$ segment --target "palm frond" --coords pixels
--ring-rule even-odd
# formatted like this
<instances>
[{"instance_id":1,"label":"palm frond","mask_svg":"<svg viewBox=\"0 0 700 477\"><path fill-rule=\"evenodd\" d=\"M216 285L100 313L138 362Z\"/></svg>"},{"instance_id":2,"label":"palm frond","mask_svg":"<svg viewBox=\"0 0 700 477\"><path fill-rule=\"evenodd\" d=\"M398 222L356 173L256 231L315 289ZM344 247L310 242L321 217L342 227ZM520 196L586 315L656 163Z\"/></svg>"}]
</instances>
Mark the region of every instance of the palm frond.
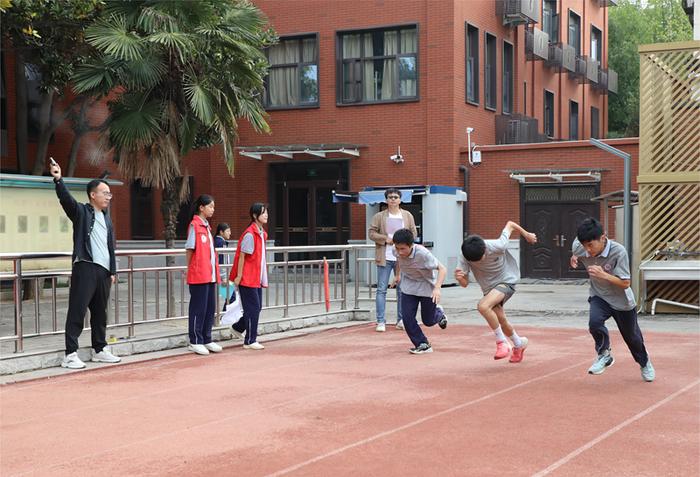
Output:
<instances>
[{"instance_id":1,"label":"palm frond","mask_svg":"<svg viewBox=\"0 0 700 477\"><path fill-rule=\"evenodd\" d=\"M141 10L138 19L135 21L137 26L147 33L154 33L160 30L168 32L173 32L178 31L177 21L173 16L166 12L153 6L146 6Z\"/></svg>"},{"instance_id":2,"label":"palm frond","mask_svg":"<svg viewBox=\"0 0 700 477\"><path fill-rule=\"evenodd\" d=\"M180 32L158 32L147 36L145 40L151 43L160 45L170 50L174 50L177 54L181 63L185 63L187 56L194 53L194 44L189 34Z\"/></svg>"},{"instance_id":3,"label":"palm frond","mask_svg":"<svg viewBox=\"0 0 700 477\"><path fill-rule=\"evenodd\" d=\"M99 20L92 26L86 30L86 40L93 46L106 54L122 60L132 61L142 58L143 54L143 45L141 44L139 36L128 28L126 19L122 16L114 15L106 19Z\"/></svg>"},{"instance_id":4,"label":"palm frond","mask_svg":"<svg viewBox=\"0 0 700 477\"><path fill-rule=\"evenodd\" d=\"M188 75L183 82L183 90L191 109L199 120L206 126L210 126L214 119L214 103L211 95L207 88L193 76Z\"/></svg>"},{"instance_id":5,"label":"palm frond","mask_svg":"<svg viewBox=\"0 0 700 477\"><path fill-rule=\"evenodd\" d=\"M129 151L139 150L154 142L161 133L160 120L162 105L156 100L146 101L144 96L136 94L124 94L118 102L110 103L112 114L108 127L111 142L117 149Z\"/></svg>"}]
</instances>

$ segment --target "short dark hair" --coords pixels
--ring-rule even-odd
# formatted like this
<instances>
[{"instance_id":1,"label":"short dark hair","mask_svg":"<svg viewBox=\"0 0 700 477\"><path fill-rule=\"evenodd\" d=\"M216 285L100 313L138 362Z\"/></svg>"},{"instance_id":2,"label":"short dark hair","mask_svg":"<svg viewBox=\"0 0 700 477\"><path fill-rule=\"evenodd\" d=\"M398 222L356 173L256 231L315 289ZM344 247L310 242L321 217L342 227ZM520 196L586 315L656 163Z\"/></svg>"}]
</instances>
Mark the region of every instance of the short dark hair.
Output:
<instances>
[{"instance_id":1,"label":"short dark hair","mask_svg":"<svg viewBox=\"0 0 700 477\"><path fill-rule=\"evenodd\" d=\"M230 228L229 224L225 223L219 223L217 226L216 231L216 235L218 235L223 232L229 229L231 229Z\"/></svg>"},{"instance_id":2,"label":"short dark hair","mask_svg":"<svg viewBox=\"0 0 700 477\"><path fill-rule=\"evenodd\" d=\"M577 229L577 237L580 243L582 243L600 239L604 232L603 228L600 222L593 217L589 217L580 224Z\"/></svg>"},{"instance_id":3,"label":"short dark hair","mask_svg":"<svg viewBox=\"0 0 700 477\"><path fill-rule=\"evenodd\" d=\"M395 188L389 188L385 190L384 194L385 200L391 194L395 194L399 196L401 199L402 195L401 192L399 189Z\"/></svg>"},{"instance_id":4,"label":"short dark hair","mask_svg":"<svg viewBox=\"0 0 700 477\"><path fill-rule=\"evenodd\" d=\"M251 218L251 222L255 222L258 217L264 213L267 209L267 205L263 203L257 202L252 204L249 210L249 214Z\"/></svg>"},{"instance_id":5,"label":"short dark hair","mask_svg":"<svg viewBox=\"0 0 700 477\"><path fill-rule=\"evenodd\" d=\"M215 201L212 195L202 194L196 200L193 205L192 214L193 217L199 214L199 207L206 206Z\"/></svg>"},{"instance_id":6,"label":"short dark hair","mask_svg":"<svg viewBox=\"0 0 700 477\"><path fill-rule=\"evenodd\" d=\"M101 184L109 185L107 181L103 179L94 179L90 181L89 181L86 188L87 193L88 197L90 197L90 193L94 191Z\"/></svg>"},{"instance_id":7,"label":"short dark hair","mask_svg":"<svg viewBox=\"0 0 700 477\"><path fill-rule=\"evenodd\" d=\"M414 236L410 229L403 228L396 231L393 235L392 239L395 244L403 244L411 246L414 242Z\"/></svg>"},{"instance_id":8,"label":"short dark hair","mask_svg":"<svg viewBox=\"0 0 700 477\"><path fill-rule=\"evenodd\" d=\"M485 255L486 245L484 239L478 235L469 235L463 242L461 248L462 254L467 261L479 261Z\"/></svg>"}]
</instances>

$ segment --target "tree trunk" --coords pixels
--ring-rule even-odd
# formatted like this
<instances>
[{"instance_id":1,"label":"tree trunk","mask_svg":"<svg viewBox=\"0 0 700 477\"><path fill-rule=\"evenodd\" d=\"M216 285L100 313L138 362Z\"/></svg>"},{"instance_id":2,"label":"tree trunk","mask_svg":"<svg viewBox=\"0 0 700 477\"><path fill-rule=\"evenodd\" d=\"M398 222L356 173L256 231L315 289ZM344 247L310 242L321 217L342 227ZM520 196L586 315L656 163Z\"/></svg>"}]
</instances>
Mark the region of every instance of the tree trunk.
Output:
<instances>
[{"instance_id":1,"label":"tree trunk","mask_svg":"<svg viewBox=\"0 0 700 477\"><path fill-rule=\"evenodd\" d=\"M178 190L178 180L162 189L161 211L165 227L164 232L165 244L166 248L174 248L174 242L176 238L177 215L179 210L180 202ZM167 273L167 280L166 284L167 290L167 317L176 316L175 311L175 281L172 273ZM166 256L166 267L171 267L175 265L175 258L171 256Z\"/></svg>"},{"instance_id":2,"label":"tree trunk","mask_svg":"<svg viewBox=\"0 0 700 477\"><path fill-rule=\"evenodd\" d=\"M20 51L15 50L15 67L14 71L15 83L15 97L16 101L15 114L16 139L17 157L17 168L19 173L25 174L28 172L27 157L28 131L27 92L27 85L24 59Z\"/></svg>"},{"instance_id":3,"label":"tree trunk","mask_svg":"<svg viewBox=\"0 0 700 477\"><path fill-rule=\"evenodd\" d=\"M82 138L87 132L76 132L73 139L69 156L67 170L65 174L66 177L73 177L75 173L77 166L77 155L80 145Z\"/></svg>"},{"instance_id":4,"label":"tree trunk","mask_svg":"<svg viewBox=\"0 0 700 477\"><path fill-rule=\"evenodd\" d=\"M40 109L40 132L35 160L32 173L34 175L41 175L46 169L46 159L49 143L52 135L56 128L52 120L52 111L54 91L50 90L42 95Z\"/></svg>"}]
</instances>

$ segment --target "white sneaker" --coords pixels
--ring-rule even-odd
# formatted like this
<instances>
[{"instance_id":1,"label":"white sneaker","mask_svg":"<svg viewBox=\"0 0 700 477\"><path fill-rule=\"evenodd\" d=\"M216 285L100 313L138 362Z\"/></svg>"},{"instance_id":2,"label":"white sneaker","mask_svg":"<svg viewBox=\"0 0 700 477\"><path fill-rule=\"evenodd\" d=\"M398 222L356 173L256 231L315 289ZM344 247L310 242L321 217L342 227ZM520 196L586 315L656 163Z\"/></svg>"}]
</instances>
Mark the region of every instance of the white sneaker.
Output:
<instances>
[{"instance_id":1,"label":"white sneaker","mask_svg":"<svg viewBox=\"0 0 700 477\"><path fill-rule=\"evenodd\" d=\"M214 342L211 342L204 345L210 352L217 353L222 351L223 349L221 346Z\"/></svg>"},{"instance_id":2,"label":"white sneaker","mask_svg":"<svg viewBox=\"0 0 700 477\"><path fill-rule=\"evenodd\" d=\"M200 355L208 355L209 351L205 345L199 344L192 344L188 345L188 350Z\"/></svg>"},{"instance_id":3,"label":"white sneaker","mask_svg":"<svg viewBox=\"0 0 700 477\"><path fill-rule=\"evenodd\" d=\"M78 357L77 352L74 352L65 356L61 364L61 367L72 369L81 369L86 367L85 363Z\"/></svg>"},{"instance_id":4,"label":"white sneaker","mask_svg":"<svg viewBox=\"0 0 700 477\"><path fill-rule=\"evenodd\" d=\"M402 321L398 321L400 322L397 322L395 327L396 327L397 330L404 330L405 328Z\"/></svg>"},{"instance_id":5,"label":"white sneaker","mask_svg":"<svg viewBox=\"0 0 700 477\"><path fill-rule=\"evenodd\" d=\"M243 333L238 331L233 328L232 329L232 337L239 339L244 339Z\"/></svg>"},{"instance_id":6,"label":"white sneaker","mask_svg":"<svg viewBox=\"0 0 700 477\"><path fill-rule=\"evenodd\" d=\"M386 327L385 323L378 323L375 330L378 332L385 332L386 328Z\"/></svg>"},{"instance_id":7,"label":"white sneaker","mask_svg":"<svg viewBox=\"0 0 700 477\"><path fill-rule=\"evenodd\" d=\"M95 362L112 363L118 363L122 360L108 351L107 348L103 348L103 350L96 354L93 349L91 361Z\"/></svg>"},{"instance_id":8,"label":"white sneaker","mask_svg":"<svg viewBox=\"0 0 700 477\"><path fill-rule=\"evenodd\" d=\"M255 342L253 343L248 345L244 344L243 347L245 349L258 350L262 350L266 348L261 344L257 342Z\"/></svg>"}]
</instances>

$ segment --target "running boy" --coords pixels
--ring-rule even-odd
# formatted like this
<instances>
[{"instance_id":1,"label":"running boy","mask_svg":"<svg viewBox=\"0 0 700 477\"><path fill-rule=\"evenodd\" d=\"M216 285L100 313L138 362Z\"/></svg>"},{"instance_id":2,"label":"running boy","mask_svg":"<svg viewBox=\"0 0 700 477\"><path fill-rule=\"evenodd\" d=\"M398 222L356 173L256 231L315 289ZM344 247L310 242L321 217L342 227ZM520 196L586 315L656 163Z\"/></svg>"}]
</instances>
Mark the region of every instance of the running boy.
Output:
<instances>
[{"instance_id":1,"label":"running boy","mask_svg":"<svg viewBox=\"0 0 700 477\"><path fill-rule=\"evenodd\" d=\"M441 329L447 328L447 319L442 308L439 304L441 293L441 287L447 273L446 269L426 248L421 245L414 244L414 234L409 230L404 228L396 231L393 236L394 253L397 258L396 268L395 272L397 284L400 280L401 292L401 306L405 330L414 346L409 352L413 354L431 353L433 349L416 321L417 308L420 303L422 322L427 326L439 325ZM434 276L437 269L437 278Z\"/></svg>"},{"instance_id":2,"label":"running boy","mask_svg":"<svg viewBox=\"0 0 700 477\"><path fill-rule=\"evenodd\" d=\"M648 382L655 380L655 371L646 351L642 334L638 325L635 298L630 285L630 272L628 255L624 247L618 243L607 238L599 221L593 218L588 218L581 223L577 230L577 238L572 244L572 256L570 262L571 268L576 268L580 259L590 276L589 319L589 332L593 336L597 357L587 373L597 375L601 374L615 361L611 353L609 334L605 323L608 318L613 317L623 338L635 360L641 368L641 377Z\"/></svg>"},{"instance_id":3,"label":"running boy","mask_svg":"<svg viewBox=\"0 0 700 477\"><path fill-rule=\"evenodd\" d=\"M468 278L470 269L484 294L477 307L480 313L494 332L496 339L496 352L493 358L497 360L510 356L509 362L518 363L522 361L524 352L528 345L528 338L518 336L511 324L507 320L503 305L515 292L515 285L520 277L518 265L514 258L507 250L509 239L514 229L533 245L537 240L536 235L525 230L514 222L508 220L499 239L493 240L485 240L478 235L469 235L463 242L458 266L455 271L455 278L462 287L468 286ZM508 343L506 336L513 342L513 349Z\"/></svg>"}]
</instances>

